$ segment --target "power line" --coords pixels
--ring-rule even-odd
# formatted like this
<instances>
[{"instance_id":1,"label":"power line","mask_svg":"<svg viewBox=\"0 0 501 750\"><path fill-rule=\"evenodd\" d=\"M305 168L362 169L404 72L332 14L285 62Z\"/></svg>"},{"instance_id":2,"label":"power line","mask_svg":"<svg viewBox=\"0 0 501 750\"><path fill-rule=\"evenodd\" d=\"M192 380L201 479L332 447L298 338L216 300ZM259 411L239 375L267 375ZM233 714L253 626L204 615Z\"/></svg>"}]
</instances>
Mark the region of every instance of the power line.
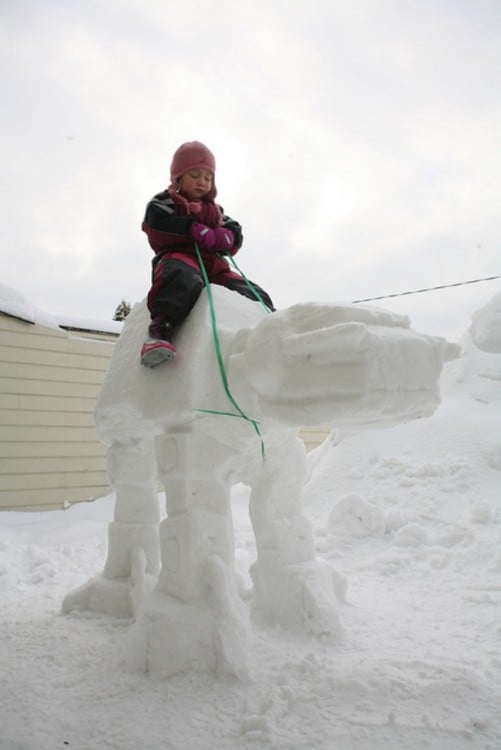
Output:
<instances>
[{"instance_id":1,"label":"power line","mask_svg":"<svg viewBox=\"0 0 501 750\"><path fill-rule=\"evenodd\" d=\"M501 278L501 275L497 275L488 277L453 283L415 290L408 291L368 298L360 299L352 301L352 304L375 301L403 296L416 294L448 288L477 283L493 280Z\"/></svg>"}]
</instances>

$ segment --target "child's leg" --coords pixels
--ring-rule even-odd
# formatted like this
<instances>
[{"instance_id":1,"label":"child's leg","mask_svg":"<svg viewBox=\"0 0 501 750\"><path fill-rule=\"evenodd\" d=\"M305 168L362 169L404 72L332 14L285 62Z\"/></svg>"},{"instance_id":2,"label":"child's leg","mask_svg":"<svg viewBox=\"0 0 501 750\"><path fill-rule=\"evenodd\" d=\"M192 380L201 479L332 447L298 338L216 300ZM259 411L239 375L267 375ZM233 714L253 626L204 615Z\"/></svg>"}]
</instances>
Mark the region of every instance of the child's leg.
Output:
<instances>
[{"instance_id":1,"label":"child's leg","mask_svg":"<svg viewBox=\"0 0 501 750\"><path fill-rule=\"evenodd\" d=\"M154 367L164 362L171 361L175 356L176 350L172 340L174 328L179 326L187 316L197 300L204 285L198 269L189 262L170 256L163 256L153 261L152 285L147 301L152 318L149 328L149 338L144 344L141 351L141 363L148 367Z\"/></svg>"},{"instance_id":2,"label":"child's leg","mask_svg":"<svg viewBox=\"0 0 501 750\"><path fill-rule=\"evenodd\" d=\"M186 318L196 302L204 286L203 280L197 265L191 263L191 259L183 260L179 257L168 255L153 259L152 285L147 298L147 303L154 323L167 322L174 328L178 327Z\"/></svg>"},{"instance_id":3,"label":"child's leg","mask_svg":"<svg viewBox=\"0 0 501 750\"><path fill-rule=\"evenodd\" d=\"M276 309L269 295L264 289L254 282L249 280L248 282L243 278L232 273L233 274L218 277L212 279L213 283L219 283L228 288L237 292L242 295L247 297L255 301L261 299L266 306L272 311ZM257 291L256 295L253 290Z\"/></svg>"}]
</instances>

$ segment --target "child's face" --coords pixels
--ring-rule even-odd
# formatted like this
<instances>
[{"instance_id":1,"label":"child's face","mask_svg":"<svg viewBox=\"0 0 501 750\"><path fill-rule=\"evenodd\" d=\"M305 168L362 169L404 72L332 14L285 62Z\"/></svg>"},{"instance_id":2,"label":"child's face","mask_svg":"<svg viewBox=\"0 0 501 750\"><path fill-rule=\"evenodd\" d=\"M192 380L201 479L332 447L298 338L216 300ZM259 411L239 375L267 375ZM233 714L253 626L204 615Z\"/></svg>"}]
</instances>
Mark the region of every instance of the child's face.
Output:
<instances>
[{"instance_id":1,"label":"child's face","mask_svg":"<svg viewBox=\"0 0 501 750\"><path fill-rule=\"evenodd\" d=\"M191 169L184 173L179 180L178 184L179 190L184 196L190 200L199 200L209 193L212 187L213 179L212 173L204 169Z\"/></svg>"}]
</instances>

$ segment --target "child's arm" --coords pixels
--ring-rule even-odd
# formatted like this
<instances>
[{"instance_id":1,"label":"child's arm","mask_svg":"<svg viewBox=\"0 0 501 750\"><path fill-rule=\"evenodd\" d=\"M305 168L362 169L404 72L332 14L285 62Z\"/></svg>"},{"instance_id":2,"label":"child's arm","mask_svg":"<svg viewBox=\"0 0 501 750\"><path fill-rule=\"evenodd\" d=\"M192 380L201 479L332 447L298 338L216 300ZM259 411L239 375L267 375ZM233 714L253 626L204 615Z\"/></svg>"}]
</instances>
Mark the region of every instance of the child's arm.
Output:
<instances>
[{"instance_id":1,"label":"child's arm","mask_svg":"<svg viewBox=\"0 0 501 750\"><path fill-rule=\"evenodd\" d=\"M155 253L160 253L168 251L173 247L185 246L189 252L190 244L188 240L190 230L194 222L194 217L186 215L182 216L177 216L176 204L166 191L155 196L147 205L142 227L148 238L148 242Z\"/></svg>"},{"instance_id":2,"label":"child's arm","mask_svg":"<svg viewBox=\"0 0 501 750\"><path fill-rule=\"evenodd\" d=\"M222 226L227 229L231 230L234 236L234 241L232 249L230 251L231 255L235 255L238 250L239 250L243 243L243 234L241 225L235 220L230 217L223 212L222 222Z\"/></svg>"},{"instance_id":3,"label":"child's arm","mask_svg":"<svg viewBox=\"0 0 501 750\"><path fill-rule=\"evenodd\" d=\"M143 224L154 230L181 235L187 238L191 226L196 219L191 215L178 216L176 210L176 205L168 192L163 192L155 196L147 205Z\"/></svg>"}]
</instances>

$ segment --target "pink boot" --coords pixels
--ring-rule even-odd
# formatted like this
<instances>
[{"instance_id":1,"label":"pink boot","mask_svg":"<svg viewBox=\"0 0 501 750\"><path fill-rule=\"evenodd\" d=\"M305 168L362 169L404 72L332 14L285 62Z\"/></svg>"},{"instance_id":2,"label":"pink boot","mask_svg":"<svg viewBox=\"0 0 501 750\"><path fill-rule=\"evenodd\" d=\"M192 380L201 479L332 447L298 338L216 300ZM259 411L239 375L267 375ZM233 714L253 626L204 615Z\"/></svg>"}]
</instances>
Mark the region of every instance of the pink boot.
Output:
<instances>
[{"instance_id":1,"label":"pink boot","mask_svg":"<svg viewBox=\"0 0 501 750\"><path fill-rule=\"evenodd\" d=\"M173 330L171 324L163 321L153 320L149 328L149 334L150 338L144 343L141 352L141 364L147 367L153 368L164 362L168 362L174 359L177 350L171 341Z\"/></svg>"},{"instance_id":2,"label":"pink boot","mask_svg":"<svg viewBox=\"0 0 501 750\"><path fill-rule=\"evenodd\" d=\"M173 360L176 354L176 350L174 346L171 342L159 339L148 339L143 345L141 352L141 364L148 367L152 368L164 362L167 362Z\"/></svg>"}]
</instances>

